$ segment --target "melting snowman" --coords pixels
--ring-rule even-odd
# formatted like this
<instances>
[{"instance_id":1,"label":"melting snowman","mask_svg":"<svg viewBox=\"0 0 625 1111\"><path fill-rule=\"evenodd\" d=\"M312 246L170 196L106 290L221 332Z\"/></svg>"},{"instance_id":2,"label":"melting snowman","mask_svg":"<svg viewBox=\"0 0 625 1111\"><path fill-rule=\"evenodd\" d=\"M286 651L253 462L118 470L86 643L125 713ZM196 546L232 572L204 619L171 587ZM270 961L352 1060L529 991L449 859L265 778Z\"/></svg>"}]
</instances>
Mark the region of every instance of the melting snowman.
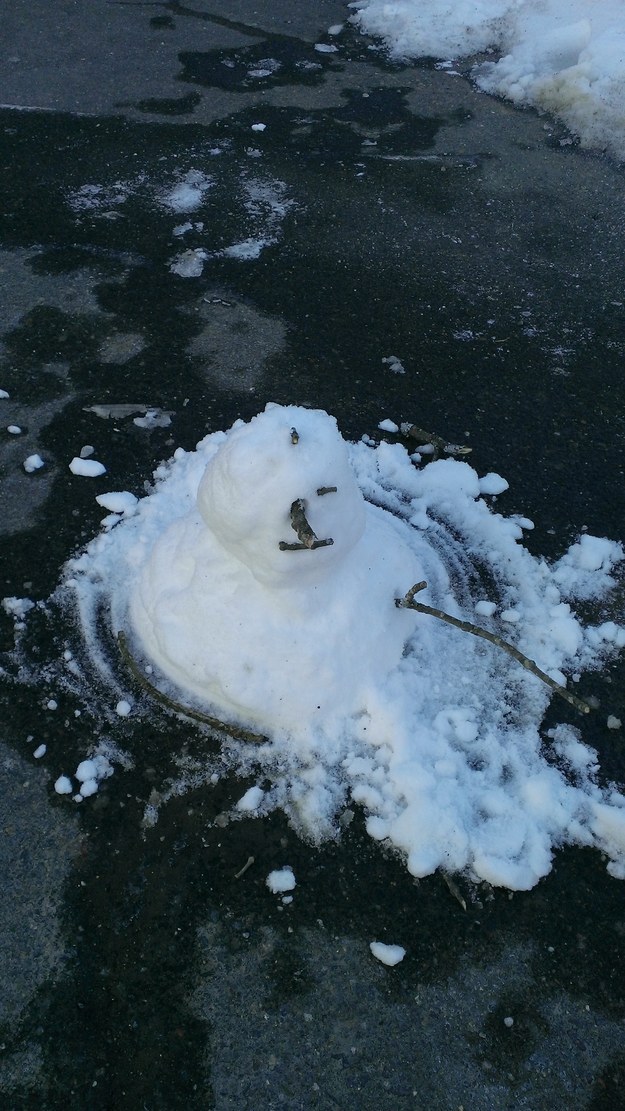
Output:
<instances>
[{"instance_id":1,"label":"melting snowman","mask_svg":"<svg viewBox=\"0 0 625 1111\"><path fill-rule=\"evenodd\" d=\"M417 559L403 538L401 526L392 515L365 501L351 468L346 447L334 419L322 411L270 405L246 425L239 421L217 447L200 480L195 505L158 536L143 565L130 601L129 619L141 652L188 698L210 708L222 718L265 730L287 732L339 720L366 709L369 693L399 664L417 615L394 604L421 575Z\"/></svg>"}]
</instances>

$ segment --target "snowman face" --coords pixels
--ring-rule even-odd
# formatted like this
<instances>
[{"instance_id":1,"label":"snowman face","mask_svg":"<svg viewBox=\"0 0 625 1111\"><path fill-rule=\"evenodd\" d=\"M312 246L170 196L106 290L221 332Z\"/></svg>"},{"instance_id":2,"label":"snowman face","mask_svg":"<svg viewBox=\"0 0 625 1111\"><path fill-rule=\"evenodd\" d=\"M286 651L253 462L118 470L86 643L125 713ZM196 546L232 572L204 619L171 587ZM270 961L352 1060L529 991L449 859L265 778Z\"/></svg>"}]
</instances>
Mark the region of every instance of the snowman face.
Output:
<instances>
[{"instance_id":1,"label":"snowman face","mask_svg":"<svg viewBox=\"0 0 625 1111\"><path fill-rule=\"evenodd\" d=\"M230 555L246 565L259 582L272 586L294 586L322 581L362 537L365 524L365 503L349 464L346 447L333 418L320 411L271 405L251 422L233 429L208 465L198 490L198 508L209 530Z\"/></svg>"}]
</instances>

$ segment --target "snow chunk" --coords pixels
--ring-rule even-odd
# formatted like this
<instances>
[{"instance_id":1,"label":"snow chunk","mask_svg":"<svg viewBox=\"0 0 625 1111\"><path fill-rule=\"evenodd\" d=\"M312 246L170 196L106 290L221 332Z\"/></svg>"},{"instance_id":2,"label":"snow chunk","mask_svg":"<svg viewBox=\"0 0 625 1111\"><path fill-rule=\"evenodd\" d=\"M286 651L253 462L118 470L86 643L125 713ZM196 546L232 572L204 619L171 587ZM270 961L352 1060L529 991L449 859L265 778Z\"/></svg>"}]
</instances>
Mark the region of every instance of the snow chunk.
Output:
<instances>
[{"instance_id":1,"label":"snow chunk","mask_svg":"<svg viewBox=\"0 0 625 1111\"><path fill-rule=\"evenodd\" d=\"M115 709L117 714L122 717L127 717L131 713L132 707L131 703L126 700L120 700L116 705Z\"/></svg>"},{"instance_id":2,"label":"snow chunk","mask_svg":"<svg viewBox=\"0 0 625 1111\"><path fill-rule=\"evenodd\" d=\"M378 427L380 430L395 434L399 432L399 426L394 422L388 418L386 418L379 422Z\"/></svg>"},{"instance_id":3,"label":"snow chunk","mask_svg":"<svg viewBox=\"0 0 625 1111\"><path fill-rule=\"evenodd\" d=\"M270 872L266 879L266 883L270 891L275 894L291 891L295 888L296 882L294 874L291 868L288 866L282 869Z\"/></svg>"},{"instance_id":4,"label":"snow chunk","mask_svg":"<svg viewBox=\"0 0 625 1111\"><path fill-rule=\"evenodd\" d=\"M258 786L254 786L249 788L241 799L239 799L236 805L237 810L246 812L259 810L258 809L264 797L264 791Z\"/></svg>"},{"instance_id":5,"label":"snow chunk","mask_svg":"<svg viewBox=\"0 0 625 1111\"><path fill-rule=\"evenodd\" d=\"M33 473L45 466L44 461L39 454L32 454L25 459L23 463L24 470L28 473Z\"/></svg>"},{"instance_id":6,"label":"snow chunk","mask_svg":"<svg viewBox=\"0 0 625 1111\"><path fill-rule=\"evenodd\" d=\"M388 366L390 371L397 374L405 374L405 368L400 360L397 356L392 355L387 357L382 358L382 363Z\"/></svg>"},{"instance_id":7,"label":"snow chunk","mask_svg":"<svg viewBox=\"0 0 625 1111\"><path fill-rule=\"evenodd\" d=\"M97 767L95 761L90 759L82 760L76 769L75 776L80 783L88 780L97 778Z\"/></svg>"},{"instance_id":8,"label":"snow chunk","mask_svg":"<svg viewBox=\"0 0 625 1111\"><path fill-rule=\"evenodd\" d=\"M45 754L47 750L47 746L44 744L40 744L33 752L33 757L36 759L41 759Z\"/></svg>"},{"instance_id":9,"label":"snow chunk","mask_svg":"<svg viewBox=\"0 0 625 1111\"><path fill-rule=\"evenodd\" d=\"M62 775L57 778L54 784L55 791L60 794L71 794L73 788L72 787L71 780L66 776Z\"/></svg>"},{"instance_id":10,"label":"snow chunk","mask_svg":"<svg viewBox=\"0 0 625 1111\"><path fill-rule=\"evenodd\" d=\"M508 482L499 475L494 472L489 472L483 477L479 479L479 489L481 494L492 495L497 495L502 493L509 488Z\"/></svg>"},{"instance_id":11,"label":"snow chunk","mask_svg":"<svg viewBox=\"0 0 625 1111\"><path fill-rule=\"evenodd\" d=\"M406 951L402 946L374 941L370 943L370 950L374 957L387 966L392 967L401 962L406 955Z\"/></svg>"},{"instance_id":12,"label":"snow chunk","mask_svg":"<svg viewBox=\"0 0 625 1111\"><path fill-rule=\"evenodd\" d=\"M138 498L130 492L126 491L112 492L97 495L95 500L98 504L109 512L129 516L135 512L138 504Z\"/></svg>"},{"instance_id":13,"label":"snow chunk","mask_svg":"<svg viewBox=\"0 0 625 1111\"><path fill-rule=\"evenodd\" d=\"M6 390L2 389L0 389L0 399L9 399L10 395L9 394Z\"/></svg>"},{"instance_id":14,"label":"snow chunk","mask_svg":"<svg viewBox=\"0 0 625 1111\"><path fill-rule=\"evenodd\" d=\"M87 459L78 457L74 457L69 464L70 471L75 475L89 477L97 477L107 472L106 468L102 463L92 459Z\"/></svg>"},{"instance_id":15,"label":"snow chunk","mask_svg":"<svg viewBox=\"0 0 625 1111\"><path fill-rule=\"evenodd\" d=\"M2 600L2 607L7 615L14 617L17 620L23 620L27 613L34 608L35 604L31 599L12 596L6 597Z\"/></svg>"},{"instance_id":16,"label":"snow chunk","mask_svg":"<svg viewBox=\"0 0 625 1111\"><path fill-rule=\"evenodd\" d=\"M475 605L475 611L478 615L489 617L493 616L496 611L497 607L496 603L486 600L479 600Z\"/></svg>"}]
</instances>

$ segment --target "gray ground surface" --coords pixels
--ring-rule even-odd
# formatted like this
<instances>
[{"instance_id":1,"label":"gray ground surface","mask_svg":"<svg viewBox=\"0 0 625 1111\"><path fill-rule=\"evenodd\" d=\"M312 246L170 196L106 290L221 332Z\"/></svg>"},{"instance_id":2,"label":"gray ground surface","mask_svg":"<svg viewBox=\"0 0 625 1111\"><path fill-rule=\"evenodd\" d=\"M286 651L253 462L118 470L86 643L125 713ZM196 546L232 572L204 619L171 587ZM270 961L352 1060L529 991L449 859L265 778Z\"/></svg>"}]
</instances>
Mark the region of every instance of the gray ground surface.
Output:
<instances>
[{"instance_id":1,"label":"gray ground surface","mask_svg":"<svg viewBox=\"0 0 625 1111\"><path fill-rule=\"evenodd\" d=\"M424 66L394 67L348 28L334 40L325 31L348 16L345 4L125 3L10 0L0 42L0 386L11 395L2 401L0 441L0 594L46 602L68 556L97 530L101 514L93 494L114 488L141 492L157 461L273 401L313 404L334 412L345 435L374 434L381 417L413 421L455 441L472 443L476 468L503 472L512 487L505 507L534 519L533 550L556 556L581 529L625 540L623 172L604 158L580 152L554 121L478 95L467 81ZM153 829L141 826L146 802L179 772L173 755L219 744L149 707L137 721L112 715L109 695L63 666L63 651L81 652L70 620L42 604L28 615L25 631L3 612L0 864L0 1103L6 1108L381 1109L617 1109L625 1106L624 893L595 854L561 852L550 877L531 893L513 896L460 883L465 911L439 875L418 883L369 841L358 814L339 844L309 847L280 819L210 824L243 793L240 780L171 798ZM622 741L604 725L609 711L625 720L623 666L584 681L600 710L584 728L608 778L625 779ZM82 808L52 791L56 775L71 770L95 742L115 745L130 757ZM198 171L211 181L199 210L174 212L166 198ZM104 485L71 476L66 464L87 444L108 464ZM292 904L284 905L265 887L266 873L288 861L299 879ZM368 952L373 939L403 944L408 956L396 969L383 968ZM170 269L184 250L197 253L200 275L185 279ZM42 471L26 475L21 462L35 451L46 461ZM233 257L233 245L263 241L256 256ZM394 376L382 359L399 356L407 374ZM336 54L314 51L318 42L340 46Z\"/></svg>"}]
</instances>

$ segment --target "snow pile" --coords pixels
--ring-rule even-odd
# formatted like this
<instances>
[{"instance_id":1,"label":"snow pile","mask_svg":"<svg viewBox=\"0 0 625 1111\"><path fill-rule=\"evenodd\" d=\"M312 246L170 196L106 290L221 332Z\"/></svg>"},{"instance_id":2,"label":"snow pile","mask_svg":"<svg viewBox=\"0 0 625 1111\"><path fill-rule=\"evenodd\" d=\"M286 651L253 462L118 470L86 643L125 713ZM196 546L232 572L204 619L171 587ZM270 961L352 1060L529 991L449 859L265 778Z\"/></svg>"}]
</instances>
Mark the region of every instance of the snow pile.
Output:
<instances>
[{"instance_id":1,"label":"snow pile","mask_svg":"<svg viewBox=\"0 0 625 1111\"><path fill-rule=\"evenodd\" d=\"M571 725L559 725L545 742L538 729L551 696L547 687L501 650L445 623L396 604L417 581L427 581L418 599L461 619L476 620L506 637L557 681L601 664L625 644L625 630L611 621L585 629L570 606L574 600L600 598L610 591L623 549L609 540L586 536L553 566L532 556L521 544L524 518L504 519L482 500L480 478L468 464L445 458L417 470L400 444L345 444L333 418L320 411L271 405L249 423L207 436L192 453L180 450L157 470L155 490L70 564L60 597L78 606L85 641L96 665L110 682L98 621L107 608L114 636L122 630L138 662L150 660L150 681L177 702L255 731L256 741L229 741L219 758L237 772L271 785L247 791L237 813L263 813L280 806L303 835L315 841L339 835L341 809L354 803L365 809L369 834L403 853L412 874L420 877L440 868L516 889L528 889L550 870L553 848L565 843L594 846L608 854L611 874L625 878L625 798L613 788L597 785L597 758ZM490 474L485 488L504 490L504 481Z\"/></svg>"},{"instance_id":2,"label":"snow pile","mask_svg":"<svg viewBox=\"0 0 625 1111\"><path fill-rule=\"evenodd\" d=\"M625 11L620 0L530 0L460 0L452 4L447 0L366 0L349 6L358 9L352 20L366 33L384 38L391 56L399 60L428 56L449 60L493 49L503 57L474 67L473 74L480 88L522 104L528 104L558 114L586 147L605 148L622 160L625 156Z\"/></svg>"}]
</instances>

